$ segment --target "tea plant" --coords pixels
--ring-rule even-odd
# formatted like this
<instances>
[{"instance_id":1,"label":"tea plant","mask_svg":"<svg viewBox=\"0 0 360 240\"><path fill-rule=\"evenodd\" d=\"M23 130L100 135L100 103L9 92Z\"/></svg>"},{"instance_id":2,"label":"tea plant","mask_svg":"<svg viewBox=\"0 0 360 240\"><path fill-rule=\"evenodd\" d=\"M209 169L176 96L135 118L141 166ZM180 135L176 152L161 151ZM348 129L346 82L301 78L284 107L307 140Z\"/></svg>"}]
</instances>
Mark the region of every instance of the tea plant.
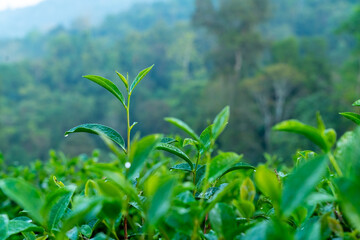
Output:
<instances>
[{"instance_id":1,"label":"tea plant","mask_svg":"<svg viewBox=\"0 0 360 240\"><path fill-rule=\"evenodd\" d=\"M295 168L274 167L270 164L260 164L256 168L243 161L243 156L232 152L224 152L216 148L216 140L225 129L230 115L230 107L225 107L199 135L185 122L176 118L164 118L167 122L182 130L187 137L171 137L157 134L141 137L137 135L130 137L136 122L130 122L130 101L135 88L151 70L152 66L141 71L130 85L128 77L116 72L126 91L125 97L113 82L100 76L88 75L84 77L106 89L119 100L126 113L126 141L116 130L100 124L90 123L79 125L67 131L64 136L74 133L85 132L99 135L114 154L110 163L100 163L97 151L90 158L82 156L72 159L51 151L49 162L35 162L28 167L18 167L6 166L0 154L0 163L2 168L0 184L0 239L72 239L243 239L360 239L360 215L359 188L360 129L348 132L337 140L335 130L326 128L320 114L316 114L317 124L316 128L293 119L284 121L272 127L276 131L283 131L303 135L315 144L319 149L302 150L295 153ZM341 113L350 119L355 115ZM274 157L267 155L267 159L272 162Z\"/></svg>"}]
</instances>

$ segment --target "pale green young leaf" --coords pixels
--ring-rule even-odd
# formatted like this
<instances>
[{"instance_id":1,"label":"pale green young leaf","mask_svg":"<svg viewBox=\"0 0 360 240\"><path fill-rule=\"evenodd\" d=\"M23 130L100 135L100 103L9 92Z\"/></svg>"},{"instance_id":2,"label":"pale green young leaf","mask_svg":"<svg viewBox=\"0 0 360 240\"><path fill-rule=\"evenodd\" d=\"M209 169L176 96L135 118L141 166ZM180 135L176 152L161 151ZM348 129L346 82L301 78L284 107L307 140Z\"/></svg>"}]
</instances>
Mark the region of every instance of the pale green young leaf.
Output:
<instances>
[{"instance_id":1,"label":"pale green young leaf","mask_svg":"<svg viewBox=\"0 0 360 240\"><path fill-rule=\"evenodd\" d=\"M352 105L353 106L360 106L360 99L359 99L355 101Z\"/></svg>"},{"instance_id":2,"label":"pale green young leaf","mask_svg":"<svg viewBox=\"0 0 360 240\"><path fill-rule=\"evenodd\" d=\"M213 125L210 125L201 133L200 138L201 147L200 148L200 153L202 154L206 152L210 149L213 139L212 133Z\"/></svg>"},{"instance_id":3,"label":"pale green young leaf","mask_svg":"<svg viewBox=\"0 0 360 240\"><path fill-rule=\"evenodd\" d=\"M140 72L139 73L135 79L132 83L130 87L130 91L129 89L130 95L134 89L137 85L148 73L153 67L155 65L153 65L151 66L147 68L146 68Z\"/></svg>"},{"instance_id":4,"label":"pale green young leaf","mask_svg":"<svg viewBox=\"0 0 360 240\"><path fill-rule=\"evenodd\" d=\"M81 125L74 127L69 130L65 132L65 136L72 133L81 132L85 132L94 134L107 137L108 138L116 143L125 151L126 151L124 139L122 137L118 132L111 128L100 124L81 124Z\"/></svg>"},{"instance_id":5,"label":"pale green young leaf","mask_svg":"<svg viewBox=\"0 0 360 240\"><path fill-rule=\"evenodd\" d=\"M122 104L124 107L125 109L126 107L126 106L124 98L121 92L113 82L105 78L100 76L90 75L85 75L87 76L82 76L96 83L104 88L114 95Z\"/></svg>"},{"instance_id":6,"label":"pale green young leaf","mask_svg":"<svg viewBox=\"0 0 360 240\"><path fill-rule=\"evenodd\" d=\"M116 73L119 77L123 83L126 89L128 90L128 82L126 78L120 73L116 71Z\"/></svg>"}]
</instances>

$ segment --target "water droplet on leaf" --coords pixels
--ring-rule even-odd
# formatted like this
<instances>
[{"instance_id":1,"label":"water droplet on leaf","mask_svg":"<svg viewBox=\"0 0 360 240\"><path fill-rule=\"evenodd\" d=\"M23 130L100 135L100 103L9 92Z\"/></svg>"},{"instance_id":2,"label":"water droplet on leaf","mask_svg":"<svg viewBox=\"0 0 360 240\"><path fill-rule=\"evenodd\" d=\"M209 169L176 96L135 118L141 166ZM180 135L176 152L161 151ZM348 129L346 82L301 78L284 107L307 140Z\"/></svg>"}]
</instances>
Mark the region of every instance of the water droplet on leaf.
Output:
<instances>
[{"instance_id":1,"label":"water droplet on leaf","mask_svg":"<svg viewBox=\"0 0 360 240\"><path fill-rule=\"evenodd\" d=\"M127 169L131 167L131 163L130 162L126 162L125 164L125 168L127 168Z\"/></svg>"}]
</instances>

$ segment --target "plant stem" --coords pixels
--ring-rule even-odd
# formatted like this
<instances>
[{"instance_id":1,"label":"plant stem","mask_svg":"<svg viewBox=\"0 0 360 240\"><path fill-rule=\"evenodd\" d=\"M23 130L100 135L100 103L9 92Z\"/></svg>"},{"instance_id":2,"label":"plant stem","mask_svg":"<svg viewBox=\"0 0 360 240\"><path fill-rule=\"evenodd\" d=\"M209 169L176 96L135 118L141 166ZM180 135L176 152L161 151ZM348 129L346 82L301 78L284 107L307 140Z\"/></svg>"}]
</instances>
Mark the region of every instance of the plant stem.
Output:
<instances>
[{"instance_id":1,"label":"plant stem","mask_svg":"<svg viewBox=\"0 0 360 240\"><path fill-rule=\"evenodd\" d=\"M330 160L330 161L333 166L339 177L342 177L343 175L343 174L336 161L334 157L331 152L327 152L329 153L327 154Z\"/></svg>"},{"instance_id":2,"label":"plant stem","mask_svg":"<svg viewBox=\"0 0 360 240\"><path fill-rule=\"evenodd\" d=\"M128 239L127 224L127 216L125 216L124 219L124 239L128 240L126 239Z\"/></svg>"},{"instance_id":3,"label":"plant stem","mask_svg":"<svg viewBox=\"0 0 360 240\"><path fill-rule=\"evenodd\" d=\"M131 95L132 94L128 93L128 98L126 110L127 116L127 153L129 158L130 154L130 148L131 150L130 143L130 136L131 132L130 121L130 99Z\"/></svg>"},{"instance_id":4,"label":"plant stem","mask_svg":"<svg viewBox=\"0 0 360 240\"><path fill-rule=\"evenodd\" d=\"M200 158L200 153L198 150L197 158L195 166L195 169L193 171L193 182L195 186L196 184L196 181L197 169ZM193 192L193 196L195 197L196 191L196 185L195 187L195 188Z\"/></svg>"}]
</instances>

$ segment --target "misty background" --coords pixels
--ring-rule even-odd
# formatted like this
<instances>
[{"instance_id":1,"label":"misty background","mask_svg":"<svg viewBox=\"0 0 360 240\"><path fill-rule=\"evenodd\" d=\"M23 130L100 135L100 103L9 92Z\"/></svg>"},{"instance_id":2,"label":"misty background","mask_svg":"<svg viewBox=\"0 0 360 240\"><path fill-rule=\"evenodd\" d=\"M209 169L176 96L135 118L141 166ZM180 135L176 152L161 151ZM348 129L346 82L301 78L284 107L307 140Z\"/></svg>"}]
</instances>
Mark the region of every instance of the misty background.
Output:
<instances>
[{"instance_id":1,"label":"misty background","mask_svg":"<svg viewBox=\"0 0 360 240\"><path fill-rule=\"evenodd\" d=\"M101 123L125 133L125 113L115 98L104 90L81 76L90 74L103 76L120 84L115 72L128 73L132 80L141 69L155 64L154 68L133 94L131 119L140 123L133 129L143 135L154 133L181 133L164 121L163 117L172 116L182 119L200 133L224 106L230 105L231 117L226 131L221 136L217 144L224 150L243 153L248 162L257 162L269 158L291 162L292 154L297 148L306 149L312 147L305 139L271 131L273 125L285 119L295 118L315 126L315 114L319 110L327 126L335 129L339 136L355 126L337 113L356 110L350 104L360 97L360 4L355 0L332 1L326 4L320 0L146 0L90 0L46 0L36 5L17 9L0 11L0 151L4 154L6 162L24 164L37 159L46 160L50 149L61 150L68 156L91 152L96 147L108 152L104 144L95 137L87 134L78 134L64 139L63 132L81 123Z\"/></svg>"}]
</instances>

